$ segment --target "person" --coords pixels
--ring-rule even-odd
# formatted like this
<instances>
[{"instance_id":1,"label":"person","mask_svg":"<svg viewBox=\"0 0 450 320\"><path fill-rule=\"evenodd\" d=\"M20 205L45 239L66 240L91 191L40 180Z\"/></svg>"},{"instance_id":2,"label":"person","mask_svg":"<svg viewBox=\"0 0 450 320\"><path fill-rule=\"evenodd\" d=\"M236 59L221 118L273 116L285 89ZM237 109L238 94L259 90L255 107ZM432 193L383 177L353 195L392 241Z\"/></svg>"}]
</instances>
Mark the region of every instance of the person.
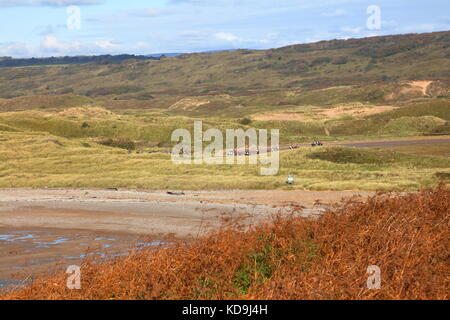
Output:
<instances>
[{"instance_id":1,"label":"person","mask_svg":"<svg viewBox=\"0 0 450 320\"><path fill-rule=\"evenodd\" d=\"M294 176L292 175L288 175L287 182L287 184L291 184L290 185L294 184Z\"/></svg>"}]
</instances>

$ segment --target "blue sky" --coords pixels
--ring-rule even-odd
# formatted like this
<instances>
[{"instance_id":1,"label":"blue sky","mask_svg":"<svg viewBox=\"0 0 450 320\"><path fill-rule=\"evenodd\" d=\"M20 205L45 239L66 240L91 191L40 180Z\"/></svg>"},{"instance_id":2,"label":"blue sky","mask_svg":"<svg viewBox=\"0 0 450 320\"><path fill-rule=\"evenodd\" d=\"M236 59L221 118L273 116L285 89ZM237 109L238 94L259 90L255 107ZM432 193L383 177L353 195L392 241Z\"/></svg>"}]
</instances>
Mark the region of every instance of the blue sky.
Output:
<instances>
[{"instance_id":1,"label":"blue sky","mask_svg":"<svg viewBox=\"0 0 450 320\"><path fill-rule=\"evenodd\" d=\"M0 0L0 56L33 57L90 54L112 54L125 53L144 54L166 52L194 52L211 50L244 48L263 49L285 46L291 44L333 39L357 38L379 35L450 30L450 0L369 0L196 0ZM380 9L380 28L368 28L367 21L371 16L366 9L373 4ZM80 15L80 24L73 24L76 18L73 11L68 12L68 6L78 6Z\"/></svg>"}]
</instances>

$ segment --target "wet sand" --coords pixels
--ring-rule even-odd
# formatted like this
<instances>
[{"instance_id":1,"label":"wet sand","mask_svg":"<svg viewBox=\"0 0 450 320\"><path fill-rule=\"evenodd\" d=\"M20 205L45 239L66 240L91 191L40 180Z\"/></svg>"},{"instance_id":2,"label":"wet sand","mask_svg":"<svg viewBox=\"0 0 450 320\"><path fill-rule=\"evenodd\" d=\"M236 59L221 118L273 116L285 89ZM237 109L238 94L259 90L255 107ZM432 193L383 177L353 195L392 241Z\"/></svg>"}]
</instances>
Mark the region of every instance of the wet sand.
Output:
<instances>
[{"instance_id":1,"label":"wet sand","mask_svg":"<svg viewBox=\"0 0 450 320\"><path fill-rule=\"evenodd\" d=\"M79 265L85 257L97 257L101 258L125 253L132 248L139 246L157 245L160 243L148 237L118 233L92 232L83 230L32 228L34 229L17 229L0 227L0 288L25 283L32 280L39 274L52 272L73 264Z\"/></svg>"},{"instance_id":2,"label":"wet sand","mask_svg":"<svg viewBox=\"0 0 450 320\"><path fill-rule=\"evenodd\" d=\"M306 217L313 217L321 214L326 205L354 195L369 196L372 192L325 192L291 191L176 191L170 194L164 191L89 189L0 189L0 287L19 285L24 281L28 281L41 272L46 272L72 264L79 264L87 254L96 255L102 257L106 254L125 254L137 245L157 245L169 235L179 239L191 240L221 226L224 218L242 218L245 224L254 225L277 214L295 214ZM315 205L317 199L324 204L319 206Z\"/></svg>"}]
</instances>

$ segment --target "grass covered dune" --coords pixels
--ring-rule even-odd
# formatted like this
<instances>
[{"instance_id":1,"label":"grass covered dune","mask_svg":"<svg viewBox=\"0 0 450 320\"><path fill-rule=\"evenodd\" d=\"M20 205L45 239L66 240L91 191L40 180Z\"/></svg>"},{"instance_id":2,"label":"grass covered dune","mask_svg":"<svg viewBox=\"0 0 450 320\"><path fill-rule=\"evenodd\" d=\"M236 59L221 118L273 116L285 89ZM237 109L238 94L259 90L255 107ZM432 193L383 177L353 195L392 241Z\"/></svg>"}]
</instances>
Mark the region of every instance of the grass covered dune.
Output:
<instances>
[{"instance_id":1,"label":"grass covered dune","mask_svg":"<svg viewBox=\"0 0 450 320\"><path fill-rule=\"evenodd\" d=\"M263 111L260 106L254 106L254 114L236 118L236 110L231 110L227 116L221 117L213 109L208 117L198 118L188 115L175 115L166 110L149 112L139 111L124 111L116 113L102 107L88 106L49 111L35 110L0 113L0 131L27 132L44 132L64 138L99 138L126 139L158 145L171 146L171 133L176 129L185 128L193 132L194 120L203 120L203 129L217 128L223 132L227 129L280 129L280 140L281 144L309 142L316 138L326 141L353 139L370 139L394 137L403 137L429 135L444 135L450 133L448 125L450 118L450 102L446 99L430 99L425 102L417 102L388 111L363 117L347 115L344 114L336 118L316 117L320 110L332 111L341 108L345 108L341 105L322 107L303 105L287 109L292 111L286 113L291 120L251 120L252 117ZM375 105L361 105L361 103L354 103L356 107L346 107L354 110L366 109L371 110L380 107ZM269 110L282 112L282 107L271 106ZM292 120L297 116L304 120Z\"/></svg>"},{"instance_id":2,"label":"grass covered dune","mask_svg":"<svg viewBox=\"0 0 450 320\"><path fill-rule=\"evenodd\" d=\"M0 187L4 188L29 187L33 188L52 187L89 188L121 187L126 188L198 190L250 189L349 190L394 190L399 191L410 190L437 185L440 179L449 175L450 159L442 157L434 157L413 155L384 150L372 150L337 147L314 148L306 147L292 151L281 152L279 173L275 176L261 176L258 165L176 165L171 162L170 155L159 153L129 154L127 150L100 145L91 140L56 137L46 133L26 132L10 132L2 131L0 135ZM288 174L294 174L297 180L295 186L286 186L286 178Z\"/></svg>"},{"instance_id":3,"label":"grass covered dune","mask_svg":"<svg viewBox=\"0 0 450 320\"><path fill-rule=\"evenodd\" d=\"M175 129L184 128L192 131L195 118L180 115L176 116L160 112L129 112L117 113L101 107L85 106L55 111L34 110L0 113L0 188L29 187L33 188L52 187L90 188L114 187L152 189L210 190L233 189L276 189L289 188L304 190L369 190L402 191L434 186L442 179L447 179L450 175L449 144L413 146L412 154L404 154L402 149L376 150L329 147L316 149L303 147L291 152L282 152L279 174L275 176L260 176L260 167L249 165L189 165L177 166L172 163L169 155L153 152L171 149L171 134ZM362 140L443 135L448 134L450 116L448 100L443 99L430 99L430 101L417 103L362 118L344 117L333 119L311 119L300 121L263 121L235 118L203 118L203 129L217 128L221 131L232 128L280 129L280 143L285 146L291 143L310 142L315 138L325 141ZM286 186L285 181L288 174L296 175L296 184L291 187ZM136 154L137 149L145 153Z\"/></svg>"},{"instance_id":4,"label":"grass covered dune","mask_svg":"<svg viewBox=\"0 0 450 320\"><path fill-rule=\"evenodd\" d=\"M379 193L364 202L354 199L347 200L329 211L317 220L294 217L277 219L249 229L240 228L237 224L225 226L219 231L189 243L178 243L153 249L136 250L127 256L104 261L86 260L82 266L81 290L67 290L66 285L67 275L63 272L45 277L24 289L3 294L0 299L276 299L448 299L448 248L450 244L448 237L450 206L450 191L441 185L437 188L401 195ZM368 277L367 268L373 265L379 266L381 273L381 288L377 290L368 289L367 284Z\"/></svg>"}]
</instances>

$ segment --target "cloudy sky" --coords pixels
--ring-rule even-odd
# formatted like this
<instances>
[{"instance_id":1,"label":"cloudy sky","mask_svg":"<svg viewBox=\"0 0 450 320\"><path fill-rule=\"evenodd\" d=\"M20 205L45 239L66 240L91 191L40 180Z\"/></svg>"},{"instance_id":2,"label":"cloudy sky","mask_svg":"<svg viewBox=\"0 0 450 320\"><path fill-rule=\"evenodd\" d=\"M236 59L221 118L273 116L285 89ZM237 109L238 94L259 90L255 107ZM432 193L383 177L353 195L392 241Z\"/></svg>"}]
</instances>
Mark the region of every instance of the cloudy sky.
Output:
<instances>
[{"instance_id":1,"label":"cloudy sky","mask_svg":"<svg viewBox=\"0 0 450 320\"><path fill-rule=\"evenodd\" d=\"M126 53L143 54L169 52L191 52L224 49L247 48L262 49L279 47L295 43L302 43L333 39L357 38L377 35L450 30L450 0L236 0L9 0L0 0L0 56L26 57L57 56L87 54Z\"/></svg>"}]
</instances>

